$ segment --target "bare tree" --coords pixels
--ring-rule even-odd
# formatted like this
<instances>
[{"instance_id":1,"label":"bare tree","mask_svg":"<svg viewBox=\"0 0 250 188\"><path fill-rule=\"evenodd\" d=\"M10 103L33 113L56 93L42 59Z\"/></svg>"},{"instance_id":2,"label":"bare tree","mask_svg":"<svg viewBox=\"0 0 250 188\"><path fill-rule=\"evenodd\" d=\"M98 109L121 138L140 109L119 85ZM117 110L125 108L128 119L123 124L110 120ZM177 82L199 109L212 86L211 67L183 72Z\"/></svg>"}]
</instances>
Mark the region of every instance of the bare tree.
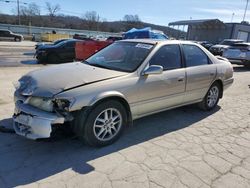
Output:
<instances>
[{"instance_id":1,"label":"bare tree","mask_svg":"<svg viewBox=\"0 0 250 188\"><path fill-rule=\"evenodd\" d=\"M49 14L51 18L55 17L55 16L61 9L60 5L58 4L52 5L50 2L46 2L46 7Z\"/></svg>"},{"instance_id":2,"label":"bare tree","mask_svg":"<svg viewBox=\"0 0 250 188\"><path fill-rule=\"evenodd\" d=\"M123 19L124 23L125 23L124 28L125 26L125 30L129 30L129 29L138 27L142 27L143 24L142 23L138 15L125 15Z\"/></svg>"},{"instance_id":3,"label":"bare tree","mask_svg":"<svg viewBox=\"0 0 250 188\"><path fill-rule=\"evenodd\" d=\"M93 30L98 30L99 28L100 17L97 13L96 11L88 11L84 14L83 19L86 24L88 28L88 29Z\"/></svg>"},{"instance_id":4,"label":"bare tree","mask_svg":"<svg viewBox=\"0 0 250 188\"><path fill-rule=\"evenodd\" d=\"M41 11L39 6L35 3L30 3L28 7L22 6L20 8L20 14L24 16L39 16Z\"/></svg>"}]
</instances>

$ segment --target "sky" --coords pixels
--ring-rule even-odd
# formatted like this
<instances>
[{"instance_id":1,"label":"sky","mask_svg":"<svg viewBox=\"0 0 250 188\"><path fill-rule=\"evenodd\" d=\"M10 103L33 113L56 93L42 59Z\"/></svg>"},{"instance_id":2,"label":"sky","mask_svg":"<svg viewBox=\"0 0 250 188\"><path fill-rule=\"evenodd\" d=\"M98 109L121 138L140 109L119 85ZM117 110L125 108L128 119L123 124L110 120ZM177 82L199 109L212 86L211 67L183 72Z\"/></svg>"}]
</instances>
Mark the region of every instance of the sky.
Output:
<instances>
[{"instance_id":1,"label":"sky","mask_svg":"<svg viewBox=\"0 0 250 188\"><path fill-rule=\"evenodd\" d=\"M49 1L52 4L60 4L61 10L59 13L69 15L82 17L86 11L96 11L102 19L109 21L117 21L123 19L124 15L129 14L133 15L137 14L142 21L166 26L170 22L182 20L197 19L208 19L217 18L225 22L231 22L233 17L233 22L238 22L242 21L247 0L55 0L51 1L47 0L20 0L20 2L30 3L34 2L41 7L41 14L47 14L45 7L45 2ZM8 3L2 2L5 0L0 0L0 13L13 14L13 10L17 7L15 1ZM246 21L250 21L250 1L247 12Z\"/></svg>"}]
</instances>

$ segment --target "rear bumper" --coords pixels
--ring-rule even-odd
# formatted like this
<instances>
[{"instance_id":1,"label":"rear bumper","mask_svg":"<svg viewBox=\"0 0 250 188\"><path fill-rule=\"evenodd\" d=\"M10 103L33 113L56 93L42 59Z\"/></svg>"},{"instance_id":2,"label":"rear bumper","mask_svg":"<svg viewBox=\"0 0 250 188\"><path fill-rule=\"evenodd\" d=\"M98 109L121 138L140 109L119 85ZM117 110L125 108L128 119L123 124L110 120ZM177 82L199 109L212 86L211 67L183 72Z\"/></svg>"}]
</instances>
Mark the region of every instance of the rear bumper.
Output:
<instances>
[{"instance_id":1,"label":"rear bumper","mask_svg":"<svg viewBox=\"0 0 250 188\"><path fill-rule=\"evenodd\" d=\"M15 108L15 112L13 116L13 127L16 133L17 134L33 140L40 138L49 138L51 134L52 130L52 125L55 124L63 124L65 120L65 118L61 116L54 113L52 113L46 112L31 106L17 101L16 104Z\"/></svg>"}]
</instances>

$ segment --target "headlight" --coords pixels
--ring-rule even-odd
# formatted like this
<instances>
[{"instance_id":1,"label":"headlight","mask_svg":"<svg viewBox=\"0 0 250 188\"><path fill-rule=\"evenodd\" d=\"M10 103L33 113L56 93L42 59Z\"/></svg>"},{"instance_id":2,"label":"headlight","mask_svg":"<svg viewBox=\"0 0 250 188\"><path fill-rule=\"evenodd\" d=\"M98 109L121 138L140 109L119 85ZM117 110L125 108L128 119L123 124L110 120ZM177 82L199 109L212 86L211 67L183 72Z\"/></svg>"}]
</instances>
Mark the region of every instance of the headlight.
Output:
<instances>
[{"instance_id":1,"label":"headlight","mask_svg":"<svg viewBox=\"0 0 250 188\"><path fill-rule=\"evenodd\" d=\"M52 112L53 110L53 104L52 99L48 98L34 97L30 97L29 101L28 99L28 104L30 104L30 105L38 108L45 111Z\"/></svg>"}]
</instances>

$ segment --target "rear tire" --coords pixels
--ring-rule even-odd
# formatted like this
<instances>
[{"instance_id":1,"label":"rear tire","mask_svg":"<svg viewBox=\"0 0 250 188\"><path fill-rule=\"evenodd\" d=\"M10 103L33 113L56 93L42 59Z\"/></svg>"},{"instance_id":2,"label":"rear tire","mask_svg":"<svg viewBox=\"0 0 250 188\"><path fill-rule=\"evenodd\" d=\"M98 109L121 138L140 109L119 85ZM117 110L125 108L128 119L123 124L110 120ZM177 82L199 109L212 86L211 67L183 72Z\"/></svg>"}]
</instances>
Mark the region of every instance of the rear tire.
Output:
<instances>
[{"instance_id":1,"label":"rear tire","mask_svg":"<svg viewBox=\"0 0 250 188\"><path fill-rule=\"evenodd\" d=\"M198 104L201 109L207 111L209 111L213 109L217 106L222 90L221 86L216 82L212 84L203 100L204 101L202 101Z\"/></svg>"},{"instance_id":2,"label":"rear tire","mask_svg":"<svg viewBox=\"0 0 250 188\"><path fill-rule=\"evenodd\" d=\"M15 37L14 39L16 42L20 42L21 40L19 37Z\"/></svg>"},{"instance_id":3,"label":"rear tire","mask_svg":"<svg viewBox=\"0 0 250 188\"><path fill-rule=\"evenodd\" d=\"M120 137L127 122L127 113L123 105L117 101L113 100L108 100L110 101L105 101L97 105L87 113L87 118L86 115L86 111L84 111L77 116L85 115L85 119L84 117L76 118L82 121L77 122L77 130L78 134L83 141L87 144L91 146L99 147L109 145L116 141Z\"/></svg>"}]
</instances>

